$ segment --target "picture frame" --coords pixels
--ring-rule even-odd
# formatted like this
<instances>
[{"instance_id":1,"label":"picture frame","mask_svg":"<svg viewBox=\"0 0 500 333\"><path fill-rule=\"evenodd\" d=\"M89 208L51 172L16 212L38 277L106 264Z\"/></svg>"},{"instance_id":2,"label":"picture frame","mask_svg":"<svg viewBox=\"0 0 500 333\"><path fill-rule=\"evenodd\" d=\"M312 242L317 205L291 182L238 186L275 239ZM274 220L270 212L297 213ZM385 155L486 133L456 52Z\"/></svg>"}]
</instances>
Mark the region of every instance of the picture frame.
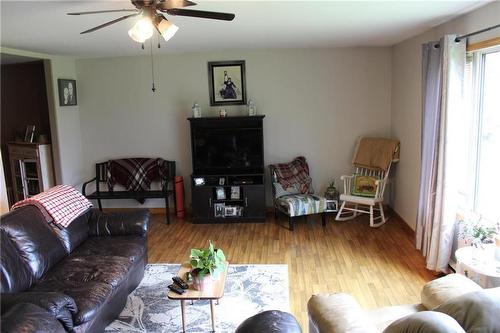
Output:
<instances>
[{"instance_id":1,"label":"picture frame","mask_svg":"<svg viewBox=\"0 0 500 333\"><path fill-rule=\"evenodd\" d=\"M216 187L216 199L219 200L224 200L226 199L225 190L223 187Z\"/></svg>"},{"instance_id":2,"label":"picture frame","mask_svg":"<svg viewBox=\"0 0 500 333\"><path fill-rule=\"evenodd\" d=\"M29 143L33 143L34 141L35 127L36 129L35 125L30 125L26 126L24 141L24 142Z\"/></svg>"},{"instance_id":3,"label":"picture frame","mask_svg":"<svg viewBox=\"0 0 500 333\"><path fill-rule=\"evenodd\" d=\"M59 106L73 106L77 105L77 93L76 80L70 79L58 79L58 86Z\"/></svg>"},{"instance_id":4,"label":"picture frame","mask_svg":"<svg viewBox=\"0 0 500 333\"><path fill-rule=\"evenodd\" d=\"M233 206L225 206L225 216L227 217L231 217L238 216L238 212L237 207Z\"/></svg>"},{"instance_id":5,"label":"picture frame","mask_svg":"<svg viewBox=\"0 0 500 333\"><path fill-rule=\"evenodd\" d=\"M214 206L214 216L217 217L225 217L225 204L223 203L215 203Z\"/></svg>"},{"instance_id":6,"label":"picture frame","mask_svg":"<svg viewBox=\"0 0 500 333\"><path fill-rule=\"evenodd\" d=\"M240 187L238 186L232 186L231 189L231 194L230 199L233 200L239 200L240 198Z\"/></svg>"},{"instance_id":7,"label":"picture frame","mask_svg":"<svg viewBox=\"0 0 500 333\"><path fill-rule=\"evenodd\" d=\"M245 60L235 60L233 61L220 61L208 62L209 96L210 94L210 106L233 105L245 105L247 101L246 90Z\"/></svg>"},{"instance_id":8,"label":"picture frame","mask_svg":"<svg viewBox=\"0 0 500 333\"><path fill-rule=\"evenodd\" d=\"M327 212L337 212L338 210L338 201L336 200L326 199L326 203L325 210Z\"/></svg>"}]
</instances>

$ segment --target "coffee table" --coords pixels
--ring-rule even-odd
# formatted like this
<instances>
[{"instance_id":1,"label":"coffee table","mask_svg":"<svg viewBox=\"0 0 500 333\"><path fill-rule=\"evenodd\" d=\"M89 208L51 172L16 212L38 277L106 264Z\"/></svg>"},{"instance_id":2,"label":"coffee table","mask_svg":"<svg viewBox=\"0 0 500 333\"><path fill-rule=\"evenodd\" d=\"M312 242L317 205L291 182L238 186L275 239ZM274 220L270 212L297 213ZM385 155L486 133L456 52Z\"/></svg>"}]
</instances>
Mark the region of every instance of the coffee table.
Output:
<instances>
[{"instance_id":1,"label":"coffee table","mask_svg":"<svg viewBox=\"0 0 500 333\"><path fill-rule=\"evenodd\" d=\"M171 291L168 292L167 297L172 300L180 300L181 306L182 332L185 332L186 323L185 312L185 301L202 300L209 300L210 302L211 313L212 329L215 333L215 324L214 301L223 297L228 267L230 263L226 262L226 269L220 273L219 279L213 282L213 287L211 290L199 291L194 289L192 282L188 282L189 288L181 295ZM188 281L187 276L191 269L190 263L186 261L181 267L177 273L177 276L181 277L184 281Z\"/></svg>"}]
</instances>

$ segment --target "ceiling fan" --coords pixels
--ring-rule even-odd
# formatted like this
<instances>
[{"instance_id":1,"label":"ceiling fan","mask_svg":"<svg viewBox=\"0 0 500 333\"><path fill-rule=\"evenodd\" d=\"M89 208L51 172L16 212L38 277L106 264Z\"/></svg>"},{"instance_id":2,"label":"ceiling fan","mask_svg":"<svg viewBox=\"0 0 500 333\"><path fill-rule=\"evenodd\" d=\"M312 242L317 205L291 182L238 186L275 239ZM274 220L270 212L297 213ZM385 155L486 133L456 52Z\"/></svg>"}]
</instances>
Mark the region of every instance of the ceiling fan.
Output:
<instances>
[{"instance_id":1,"label":"ceiling fan","mask_svg":"<svg viewBox=\"0 0 500 333\"><path fill-rule=\"evenodd\" d=\"M194 17L199 18L232 21L236 15L230 13L226 13L185 9L182 7L189 7L197 4L189 0L130 0L136 9L128 9L106 10L66 13L69 15L82 15L121 12L132 12L132 13L110 21L82 32L81 34L89 33L133 17L142 16L128 32L129 36L136 42L143 43L148 39L152 37L155 29L159 32L166 41L173 37L179 28L175 25L167 20L165 15Z\"/></svg>"}]
</instances>

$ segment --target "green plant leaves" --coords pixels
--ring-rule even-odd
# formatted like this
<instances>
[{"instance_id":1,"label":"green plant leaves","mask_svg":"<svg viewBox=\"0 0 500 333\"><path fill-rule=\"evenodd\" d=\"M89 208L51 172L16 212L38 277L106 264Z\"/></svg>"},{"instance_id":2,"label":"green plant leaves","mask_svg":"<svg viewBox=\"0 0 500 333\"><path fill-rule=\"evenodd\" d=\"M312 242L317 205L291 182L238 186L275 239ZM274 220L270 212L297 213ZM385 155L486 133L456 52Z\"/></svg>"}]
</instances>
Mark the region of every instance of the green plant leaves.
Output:
<instances>
[{"instance_id":1,"label":"green plant leaves","mask_svg":"<svg viewBox=\"0 0 500 333\"><path fill-rule=\"evenodd\" d=\"M190 262L193 269L193 274L195 274L201 278L207 274L213 275L215 278L221 272L225 269L225 265L226 259L222 249L215 249L213 243L209 240L209 247L204 249L191 249Z\"/></svg>"}]
</instances>

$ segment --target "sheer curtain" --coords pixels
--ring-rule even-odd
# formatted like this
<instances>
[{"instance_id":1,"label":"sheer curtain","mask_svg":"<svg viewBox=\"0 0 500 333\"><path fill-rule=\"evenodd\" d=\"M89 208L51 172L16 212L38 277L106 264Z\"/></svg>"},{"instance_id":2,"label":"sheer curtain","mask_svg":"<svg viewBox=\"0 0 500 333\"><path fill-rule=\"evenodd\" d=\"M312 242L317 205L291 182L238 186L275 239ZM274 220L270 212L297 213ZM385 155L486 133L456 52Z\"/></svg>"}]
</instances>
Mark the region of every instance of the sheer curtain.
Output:
<instances>
[{"instance_id":1,"label":"sheer curtain","mask_svg":"<svg viewBox=\"0 0 500 333\"><path fill-rule=\"evenodd\" d=\"M461 163L460 152L463 146L459 137L465 123L460 121L462 102L466 47L465 40L455 41L456 35L446 35L439 42L435 41L422 45L422 81L423 111L421 141L421 164L420 187L416 229L416 245L426 258L427 269L446 272L451 253L458 202L458 190L460 169L466 163Z\"/></svg>"}]
</instances>

